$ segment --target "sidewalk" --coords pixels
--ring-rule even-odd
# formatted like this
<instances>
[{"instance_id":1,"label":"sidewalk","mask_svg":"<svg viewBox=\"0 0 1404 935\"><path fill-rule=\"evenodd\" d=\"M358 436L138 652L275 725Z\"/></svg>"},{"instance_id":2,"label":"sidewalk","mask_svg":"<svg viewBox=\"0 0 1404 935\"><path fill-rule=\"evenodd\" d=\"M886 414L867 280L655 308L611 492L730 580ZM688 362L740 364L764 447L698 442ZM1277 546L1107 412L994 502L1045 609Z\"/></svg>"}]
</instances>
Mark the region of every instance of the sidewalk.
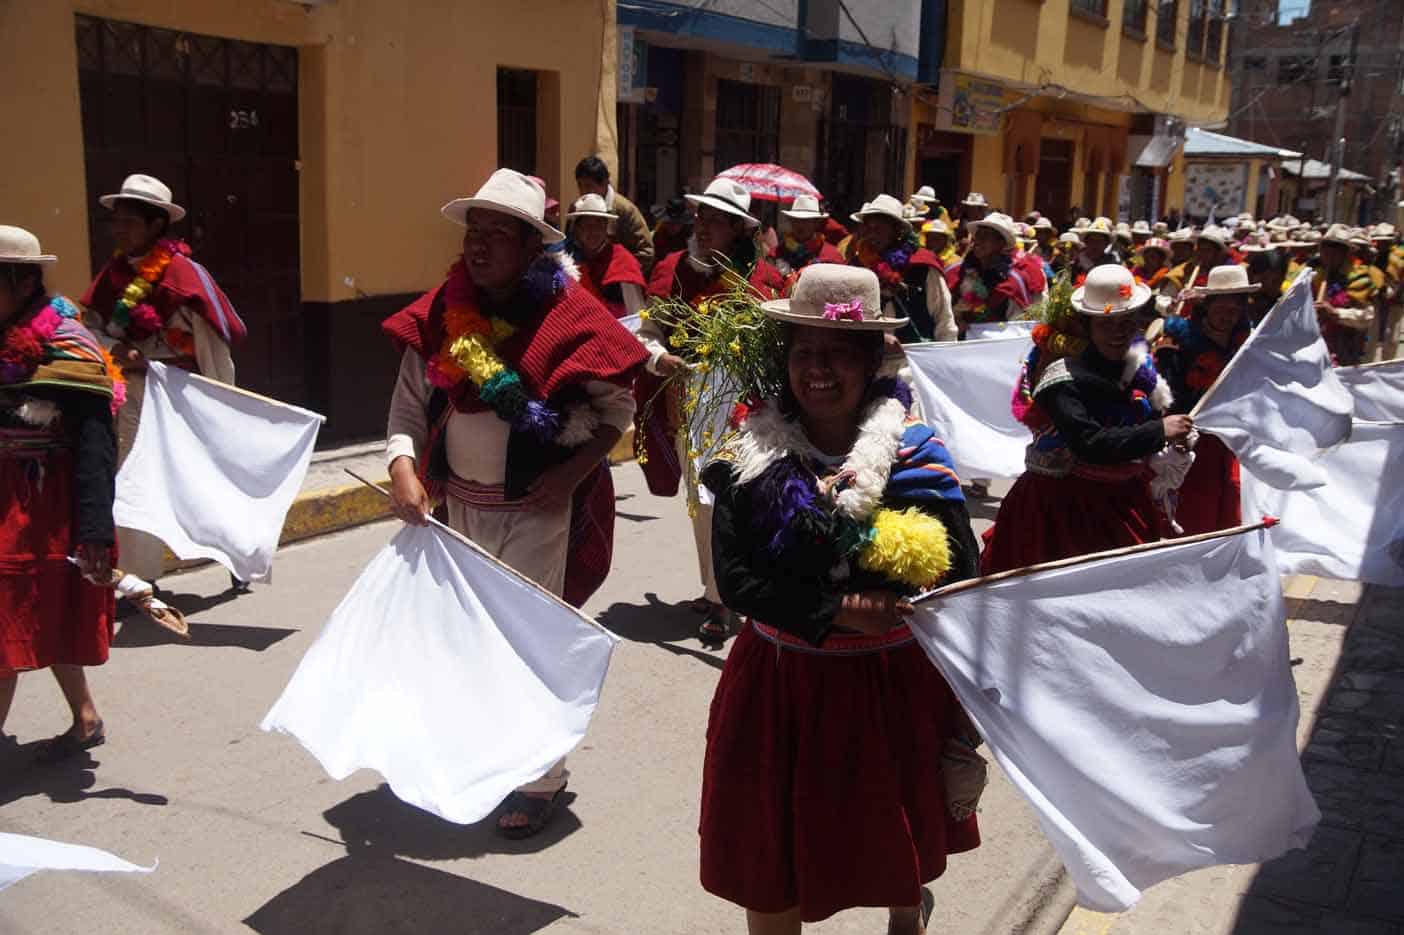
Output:
<instances>
[{"instance_id":1,"label":"sidewalk","mask_svg":"<svg viewBox=\"0 0 1404 935\"><path fill-rule=\"evenodd\" d=\"M1286 580L1291 648L1302 711L1299 741L1308 781L1324 816L1308 851L1296 851L1264 865L1210 868L1162 884L1149 891L1133 910L1116 916L1075 909L1064 925L1060 935L1351 935L1404 935L1404 686L1404 591L1312 577L1295 577Z\"/></svg>"}]
</instances>

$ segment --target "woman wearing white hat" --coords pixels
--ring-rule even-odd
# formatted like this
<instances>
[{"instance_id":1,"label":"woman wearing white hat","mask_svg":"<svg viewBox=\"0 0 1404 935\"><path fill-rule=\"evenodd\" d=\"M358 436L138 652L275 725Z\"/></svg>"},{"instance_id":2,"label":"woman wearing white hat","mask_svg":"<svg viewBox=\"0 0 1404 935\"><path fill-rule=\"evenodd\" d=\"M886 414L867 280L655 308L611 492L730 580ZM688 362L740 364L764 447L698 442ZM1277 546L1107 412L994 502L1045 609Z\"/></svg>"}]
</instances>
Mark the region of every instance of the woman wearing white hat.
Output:
<instances>
[{"instance_id":1,"label":"woman wearing white hat","mask_svg":"<svg viewBox=\"0 0 1404 935\"><path fill-rule=\"evenodd\" d=\"M1180 303L1181 314L1194 300L1188 290L1201 287L1207 284L1209 272L1215 267L1233 264L1233 260L1228 251L1229 233L1225 229L1214 226L1206 226L1195 235L1192 255L1189 260L1172 268L1163 281L1162 292Z\"/></svg>"},{"instance_id":2,"label":"woman wearing white hat","mask_svg":"<svg viewBox=\"0 0 1404 935\"><path fill-rule=\"evenodd\" d=\"M95 338L81 325L76 305L45 290L44 273L58 258L44 253L35 235L18 227L0 226L0 609L0 743L20 672L51 668L74 717L70 728L42 746L39 760L55 763L103 743L106 736L82 667L102 665L108 657L114 614L111 578L114 536L112 513L117 455L112 412L122 403L122 384Z\"/></svg>"},{"instance_id":3,"label":"woman wearing white hat","mask_svg":"<svg viewBox=\"0 0 1404 935\"><path fill-rule=\"evenodd\" d=\"M923 246L936 257L938 269L944 277L961 261L956 251L951 228L949 222L940 218L923 222L921 229Z\"/></svg>"},{"instance_id":4,"label":"woman wearing white hat","mask_svg":"<svg viewBox=\"0 0 1404 935\"><path fill-rule=\"evenodd\" d=\"M119 464L124 461L134 442L142 410L147 360L155 360L231 385L236 381L231 349L246 337L246 328L228 298L203 266L191 259L189 245L172 235L170 226L186 217L185 209L173 202L170 188L151 175L135 174L125 179L119 192L99 197L99 204L111 211L111 227L117 250L84 294L85 322L111 349L128 380L130 402L118 416ZM158 538L139 530L119 529L119 546L124 569L154 584L164 569L164 546ZM247 586L231 577L236 591Z\"/></svg>"},{"instance_id":5,"label":"woman wearing white hat","mask_svg":"<svg viewBox=\"0 0 1404 935\"><path fill-rule=\"evenodd\" d=\"M1320 255L1317 265L1316 306L1324 338L1336 364L1342 366L1358 365L1363 360L1368 332L1376 316L1377 282L1371 277L1369 269L1351 254L1352 231L1344 225L1334 224L1327 230L1320 243Z\"/></svg>"},{"instance_id":6,"label":"woman wearing white hat","mask_svg":"<svg viewBox=\"0 0 1404 935\"><path fill-rule=\"evenodd\" d=\"M950 291L943 275L941 261L922 245L900 202L892 195L880 194L852 216L860 224L853 264L872 270L879 279L884 303L889 306L891 317L908 319L909 324L896 333L902 343L931 340L948 341L957 339L958 331L952 310Z\"/></svg>"},{"instance_id":7,"label":"woman wearing white hat","mask_svg":"<svg viewBox=\"0 0 1404 935\"><path fill-rule=\"evenodd\" d=\"M577 265L581 284L609 308L616 318L637 314L644 304L645 279L637 258L621 244L614 242L610 236L611 223L617 216L607 207L603 196L591 193L584 195L575 202L566 217L571 223L565 247Z\"/></svg>"},{"instance_id":8,"label":"woman wearing white hat","mask_svg":"<svg viewBox=\"0 0 1404 935\"><path fill-rule=\"evenodd\" d=\"M764 303L765 313L781 323L783 389L741 419L734 458L709 464L703 479L716 496L715 561L723 598L747 618L718 683L707 732L700 821L702 886L745 909L749 933L797 935L803 926L856 906L889 906L888 933L914 935L925 931L924 886L945 872L948 855L979 846L976 806L986 777L978 740L946 682L925 658L907 625L909 595L973 575L978 549L950 455L930 427L907 422L912 393L904 383L880 376L885 334L898 327L871 271L818 263L803 270L791 299ZM891 564L876 557L889 549L901 557Z\"/></svg>"},{"instance_id":9,"label":"woman wearing white hat","mask_svg":"<svg viewBox=\"0 0 1404 935\"><path fill-rule=\"evenodd\" d=\"M1091 270L1103 265L1118 264L1118 259L1111 249L1115 230L1108 219L1099 217L1077 232L1080 236L1082 247L1074 263L1074 283L1080 285Z\"/></svg>"},{"instance_id":10,"label":"woman wearing white hat","mask_svg":"<svg viewBox=\"0 0 1404 935\"><path fill-rule=\"evenodd\" d=\"M961 334L972 324L1004 321L1017 316L1043 298L1047 285L1041 259L1020 249L1015 224L1007 215L996 212L972 223L973 234L970 248L960 266L949 275L954 292L955 312Z\"/></svg>"},{"instance_id":11,"label":"woman wearing white hat","mask_svg":"<svg viewBox=\"0 0 1404 935\"><path fill-rule=\"evenodd\" d=\"M785 279L787 292L804 268L814 263L845 264L844 256L824 237L824 227L829 215L821 209L818 200L811 196L801 195L796 197L789 208L780 210L780 214L788 220L789 228L772 256L778 270Z\"/></svg>"},{"instance_id":12,"label":"woman wearing white hat","mask_svg":"<svg viewBox=\"0 0 1404 935\"><path fill-rule=\"evenodd\" d=\"M393 512L406 523L424 526L435 502L441 500L449 525L544 589L578 606L602 583L611 563L614 499L606 458L633 420L635 406L630 388L647 355L607 309L575 281L565 255L544 250L564 236L545 220L545 190L517 171L499 168L472 197L455 199L441 209L442 216L463 228L462 253L443 283L381 324L400 355L400 369L389 407L386 452ZM511 839L539 833L551 819L569 777L562 759L543 775L510 795L499 813L497 830Z\"/></svg>"},{"instance_id":13,"label":"woman wearing white hat","mask_svg":"<svg viewBox=\"0 0 1404 935\"><path fill-rule=\"evenodd\" d=\"M676 297L696 308L708 299L732 289L739 278L765 299L780 295L785 285L779 271L765 259L756 236L760 221L750 214L751 200L748 190L731 179L714 179L702 194L684 196L696 209L695 229L687 249L662 258L652 271L647 292L650 297ZM703 593L690 604L706 617L699 633L703 639L714 642L724 640L733 622L717 591L711 557L711 506L700 503L691 516ZM638 334L649 354L648 371L655 376L672 377L684 373L689 363L669 350L667 333L655 319L645 319ZM658 491L677 490L684 452L668 452L663 441L651 434L645 435L646 473L653 472L649 487ZM676 430L665 436L676 439ZM668 477L657 476L666 470Z\"/></svg>"},{"instance_id":14,"label":"woman wearing white hat","mask_svg":"<svg viewBox=\"0 0 1404 935\"><path fill-rule=\"evenodd\" d=\"M1035 343L1021 379L1017 409L1034 435L1026 455L1026 470L1002 502L980 563L983 574L1150 541L1159 537L1160 516L1151 499L1148 462L1171 443L1187 439L1193 426L1187 415L1166 415L1173 398L1138 330L1138 311L1153 300L1150 288L1135 282L1129 271L1120 265L1097 266L1071 295L1070 307L1045 306L1045 324L1035 331Z\"/></svg>"},{"instance_id":15,"label":"woman wearing white hat","mask_svg":"<svg viewBox=\"0 0 1404 935\"><path fill-rule=\"evenodd\" d=\"M1246 270L1240 266L1222 266L1210 270L1205 286L1194 290L1195 303L1189 317L1171 317L1164 322L1164 337L1156 351L1156 363L1170 384L1174 397L1171 412L1188 413L1193 409L1252 331L1249 316L1250 300L1261 288L1250 281ZM1241 521L1239 464L1231 452L1216 436L1200 435L1194 449L1195 460L1179 489L1174 518L1185 534L1197 534L1237 526Z\"/></svg>"}]
</instances>

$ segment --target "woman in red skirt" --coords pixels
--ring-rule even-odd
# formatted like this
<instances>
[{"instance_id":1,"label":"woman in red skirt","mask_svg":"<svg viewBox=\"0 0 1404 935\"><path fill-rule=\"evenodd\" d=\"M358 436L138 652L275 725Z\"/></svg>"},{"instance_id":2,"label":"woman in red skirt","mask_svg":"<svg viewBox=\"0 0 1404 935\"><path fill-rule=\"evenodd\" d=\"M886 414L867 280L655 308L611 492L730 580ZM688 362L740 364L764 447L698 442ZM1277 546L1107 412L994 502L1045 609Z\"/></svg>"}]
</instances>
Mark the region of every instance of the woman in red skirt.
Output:
<instances>
[{"instance_id":1,"label":"woman in red skirt","mask_svg":"<svg viewBox=\"0 0 1404 935\"><path fill-rule=\"evenodd\" d=\"M703 480L716 496L713 530L715 572L725 605L749 619L732 649L716 691L709 722L701 808L701 878L706 890L745 908L751 935L798 934L802 925L855 906L889 907L894 935L923 933L923 885L944 873L947 856L979 845L974 806L984 777L974 738L959 704L902 619L912 612L904 597L974 573L976 546L958 479L945 449L929 428L908 422L910 391L896 380L879 379L884 334L906 323L884 317L877 277L866 269L818 263L804 269L791 299L765 303L766 314L782 322L787 379L782 395L744 410L728 458L709 465Z\"/></svg>"},{"instance_id":2,"label":"woman in red skirt","mask_svg":"<svg viewBox=\"0 0 1404 935\"><path fill-rule=\"evenodd\" d=\"M1168 319L1155 359L1174 390L1173 412L1188 413L1215 381L1252 330L1249 319L1249 299L1261 286L1250 283L1244 266L1220 266L1209 271L1207 284L1192 291L1197 300L1189 317ZM1241 492L1239 463L1225 444L1214 435L1202 434L1194 446L1195 460L1179 489L1174 514L1184 534L1191 535L1234 527L1241 523Z\"/></svg>"},{"instance_id":3,"label":"woman in red skirt","mask_svg":"<svg viewBox=\"0 0 1404 935\"><path fill-rule=\"evenodd\" d=\"M1159 539L1160 513L1151 500L1149 459L1169 443L1187 438L1193 424L1187 415L1165 415L1173 398L1167 383L1157 374L1149 349L1138 331L1136 311L1152 299L1150 288L1135 282L1130 272L1119 264L1094 267L1083 285L1071 293L1071 309L1050 311L1051 320L1039 329L1016 396L1016 409L1035 436L1026 453L1026 469L1002 502L980 563L985 574Z\"/></svg>"},{"instance_id":4,"label":"woman in red skirt","mask_svg":"<svg viewBox=\"0 0 1404 935\"><path fill-rule=\"evenodd\" d=\"M40 748L39 760L53 763L104 742L105 734L82 668L106 662L115 602L110 584L114 534L112 515L116 453L113 411L120 398L120 382L114 383L115 368L77 318L79 309L63 297L47 295L43 271L57 259L42 253L37 238L20 228L0 226L0 730L7 718L20 672L50 667L73 713L72 726Z\"/></svg>"}]
</instances>

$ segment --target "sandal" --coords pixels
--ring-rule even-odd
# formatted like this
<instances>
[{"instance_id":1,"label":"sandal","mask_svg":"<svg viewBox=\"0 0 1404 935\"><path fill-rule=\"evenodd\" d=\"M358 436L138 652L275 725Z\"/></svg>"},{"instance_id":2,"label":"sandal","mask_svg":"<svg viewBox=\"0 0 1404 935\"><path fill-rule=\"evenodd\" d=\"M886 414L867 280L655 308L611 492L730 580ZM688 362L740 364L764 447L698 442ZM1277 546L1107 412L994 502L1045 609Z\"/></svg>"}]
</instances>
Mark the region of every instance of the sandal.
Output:
<instances>
[{"instance_id":1,"label":"sandal","mask_svg":"<svg viewBox=\"0 0 1404 935\"><path fill-rule=\"evenodd\" d=\"M71 730L42 742L33 761L38 765L55 765L106 743L104 722L99 721L95 729L87 738L79 739Z\"/></svg>"},{"instance_id":2,"label":"sandal","mask_svg":"<svg viewBox=\"0 0 1404 935\"><path fill-rule=\"evenodd\" d=\"M724 642L730 635L732 631L731 625L732 615L728 610L719 606L713 610L699 627L698 636L701 641L714 644Z\"/></svg>"},{"instance_id":3,"label":"sandal","mask_svg":"<svg viewBox=\"0 0 1404 935\"><path fill-rule=\"evenodd\" d=\"M518 840L529 838L539 833L549 824L555 813L558 800L567 787L563 785L549 800L527 795L519 791L513 791L504 802L499 811L496 829L499 834L509 839ZM523 813L528 819L526 825L514 826L502 826L501 819L511 813Z\"/></svg>"}]
</instances>

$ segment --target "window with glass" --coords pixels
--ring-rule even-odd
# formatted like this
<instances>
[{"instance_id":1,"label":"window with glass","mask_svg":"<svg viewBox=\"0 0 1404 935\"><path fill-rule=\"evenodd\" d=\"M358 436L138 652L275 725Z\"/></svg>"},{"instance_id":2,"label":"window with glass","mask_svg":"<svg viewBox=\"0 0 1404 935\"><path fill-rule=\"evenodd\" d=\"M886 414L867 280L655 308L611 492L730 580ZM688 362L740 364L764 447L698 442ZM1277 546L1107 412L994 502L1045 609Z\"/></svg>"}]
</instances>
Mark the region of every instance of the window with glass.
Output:
<instances>
[{"instance_id":1,"label":"window with glass","mask_svg":"<svg viewBox=\"0 0 1404 935\"><path fill-rule=\"evenodd\" d=\"M1205 45L1203 56L1206 62L1217 64L1223 62L1223 48L1225 0L1210 0L1205 16Z\"/></svg>"},{"instance_id":2,"label":"window with glass","mask_svg":"<svg viewBox=\"0 0 1404 935\"><path fill-rule=\"evenodd\" d=\"M1144 35L1146 30L1149 6L1149 0L1124 0L1123 11L1123 28L1128 31L1140 35Z\"/></svg>"},{"instance_id":3,"label":"window with glass","mask_svg":"<svg viewBox=\"0 0 1404 935\"><path fill-rule=\"evenodd\" d=\"M1206 0L1191 0L1190 6L1186 46L1187 54L1197 58L1203 58L1205 39L1205 21L1207 9Z\"/></svg>"},{"instance_id":4,"label":"window with glass","mask_svg":"<svg viewBox=\"0 0 1404 935\"><path fill-rule=\"evenodd\" d=\"M1095 17L1105 18L1107 10L1107 0L1071 0L1071 8L1076 11Z\"/></svg>"},{"instance_id":5,"label":"window with glass","mask_svg":"<svg viewBox=\"0 0 1404 935\"><path fill-rule=\"evenodd\" d=\"M1176 44L1176 39L1178 16L1178 0L1159 0L1156 10L1156 34L1157 42L1168 49L1173 49Z\"/></svg>"}]
</instances>

